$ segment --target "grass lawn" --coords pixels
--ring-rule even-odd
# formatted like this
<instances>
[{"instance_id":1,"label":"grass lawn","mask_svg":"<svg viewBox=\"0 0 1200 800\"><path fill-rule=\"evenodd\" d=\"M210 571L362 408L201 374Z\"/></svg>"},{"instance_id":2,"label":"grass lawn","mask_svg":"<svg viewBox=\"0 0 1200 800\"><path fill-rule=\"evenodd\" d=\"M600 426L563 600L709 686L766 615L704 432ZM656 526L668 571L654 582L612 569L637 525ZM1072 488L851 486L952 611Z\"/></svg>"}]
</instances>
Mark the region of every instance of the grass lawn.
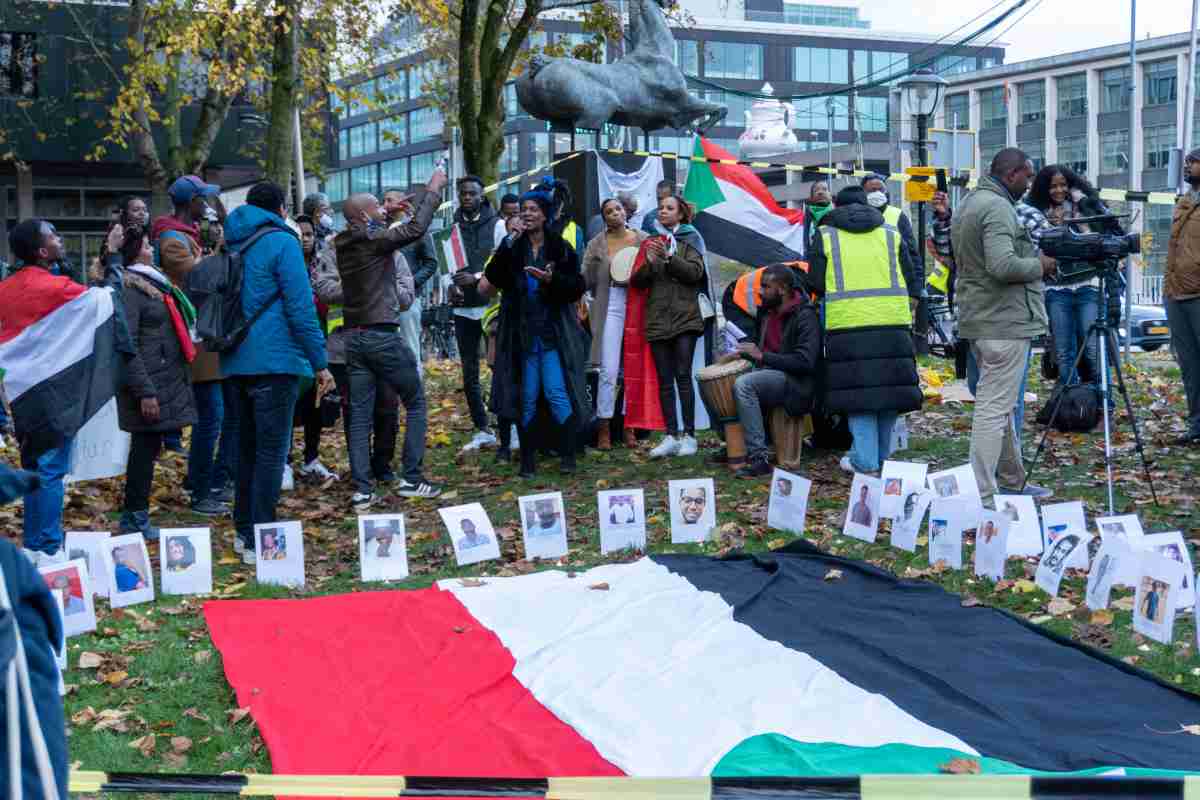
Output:
<instances>
[{"instance_id":1,"label":"grass lawn","mask_svg":"<svg viewBox=\"0 0 1200 800\"><path fill-rule=\"evenodd\" d=\"M522 560L516 496L561 489L567 504L571 554L560 563L574 569L600 563L595 491L637 485L646 489L650 552L722 553L734 550L765 551L791 541L794 536L765 528L767 480L743 481L703 462L719 442L705 434L700 456L672 461L669 467L619 448L607 454L588 452L574 478L560 478L556 460L544 463L537 480L518 480L515 466L494 466L491 453L461 457L458 450L469 436L470 423L455 364L433 364L426 373L431 412L427 473L448 490L437 502L384 498L371 512L403 511L407 518L411 579L401 584L360 584L355 517L349 507L350 485L346 479L327 487L301 484L281 501L280 518L303 520L309 584L302 591L260 587L232 551L233 531L229 519L205 520L188 513L181 488L185 459L168 453L157 474L153 519L161 526L213 526L216 594L229 598L288 597L427 586L436 579L458 575L511 575L556 566ZM156 602L115 611L98 601L99 631L69 640L68 705L72 762L84 769L182 771L269 771L271 762L251 718L238 709L201 615L202 598L160 597ZM1070 602L1049 610L1050 598L1031 584L1034 562L1010 558L1004 583L975 579L966 571L930 569L922 535L915 555L889 548L886 529L873 546L840 536L850 480L837 469L838 453L806 453L801 471L814 482L804 538L833 553L867 560L901 575L931 581L964 596L964 602L994 605L1031 619L1060 634L1080 639L1192 691L1200 691L1200 668L1192 613L1178 617L1173 647L1142 640L1131 628L1132 591L1118 591L1112 612L1089 613L1081 601L1087 576L1070 572L1059 594ZM1194 478L1200 450L1171 447L1168 442L1182 431L1182 392L1178 370L1166 354L1137 355L1130 375L1134 402L1149 449L1161 506L1153 506L1123 411L1115 430L1117 513L1139 513L1147 533L1180 529L1193 546L1200 543ZM1105 510L1102 435L1053 435L1035 481L1055 488L1056 500L1085 500L1089 520ZM964 464L968 450L970 405L931 403L909 418L910 448L896 458L929 462L931 471ZM705 476L717 479L717 539L703 545L671 545L666 504L667 479ZM482 501L501 535L503 560L458 570L435 509L438 505ZM70 490L66 515L69 530L115 529L122 481L90 483ZM340 427L324 436L321 458L344 477L349 470ZM20 528L20 508L0 508L0 528L15 537ZM1025 453L1036 447L1035 405L1029 406ZM925 365L945 381L951 378L945 361ZM1035 377L1029 387L1043 402L1047 391ZM963 564L971 564L971 544L967 544ZM150 550L157 568L157 545ZM0 455L14 460L11 448Z\"/></svg>"}]
</instances>

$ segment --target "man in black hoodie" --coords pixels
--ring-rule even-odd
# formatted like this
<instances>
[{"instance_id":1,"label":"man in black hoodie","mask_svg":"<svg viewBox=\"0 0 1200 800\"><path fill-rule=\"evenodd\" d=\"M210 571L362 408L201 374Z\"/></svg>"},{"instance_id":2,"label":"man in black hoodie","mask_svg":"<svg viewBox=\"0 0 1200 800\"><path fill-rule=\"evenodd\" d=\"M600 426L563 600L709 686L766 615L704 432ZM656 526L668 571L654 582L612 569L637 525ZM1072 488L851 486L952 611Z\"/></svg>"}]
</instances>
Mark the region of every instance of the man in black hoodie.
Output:
<instances>
[{"instance_id":1,"label":"man in black hoodie","mask_svg":"<svg viewBox=\"0 0 1200 800\"><path fill-rule=\"evenodd\" d=\"M454 286L450 289L454 312L455 334L462 365L463 385L476 433L465 449L471 450L497 445L497 439L489 428L487 410L484 405L480 381L480 343L483 337L482 321L488 302L472 284L464 287ZM466 269L480 278L495 245L496 213L485 196L481 179L471 174L458 179L456 183L459 205L454 215L467 261Z\"/></svg>"}]
</instances>

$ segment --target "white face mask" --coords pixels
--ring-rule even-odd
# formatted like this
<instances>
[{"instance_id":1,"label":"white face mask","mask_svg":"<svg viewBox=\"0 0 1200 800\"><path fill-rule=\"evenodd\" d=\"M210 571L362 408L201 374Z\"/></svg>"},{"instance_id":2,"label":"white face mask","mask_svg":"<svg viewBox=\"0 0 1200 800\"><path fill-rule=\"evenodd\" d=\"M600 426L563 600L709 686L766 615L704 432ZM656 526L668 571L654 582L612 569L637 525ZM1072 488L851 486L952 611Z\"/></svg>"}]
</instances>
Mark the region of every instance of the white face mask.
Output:
<instances>
[{"instance_id":1,"label":"white face mask","mask_svg":"<svg viewBox=\"0 0 1200 800\"><path fill-rule=\"evenodd\" d=\"M888 202L888 196L882 191L875 191L867 194L867 200L870 206L877 209L886 206Z\"/></svg>"},{"instance_id":2,"label":"white face mask","mask_svg":"<svg viewBox=\"0 0 1200 800\"><path fill-rule=\"evenodd\" d=\"M328 228L332 228L334 223L332 216L324 212L320 217L318 221L323 227Z\"/></svg>"}]
</instances>

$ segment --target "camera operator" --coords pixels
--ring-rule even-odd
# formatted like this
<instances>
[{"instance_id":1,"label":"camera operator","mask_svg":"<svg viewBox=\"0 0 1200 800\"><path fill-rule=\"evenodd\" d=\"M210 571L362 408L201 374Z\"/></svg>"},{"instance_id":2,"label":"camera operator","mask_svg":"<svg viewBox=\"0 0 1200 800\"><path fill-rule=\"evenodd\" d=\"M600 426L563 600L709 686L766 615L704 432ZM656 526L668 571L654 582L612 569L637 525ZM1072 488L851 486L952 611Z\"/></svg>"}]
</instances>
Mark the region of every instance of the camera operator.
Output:
<instances>
[{"instance_id":1,"label":"camera operator","mask_svg":"<svg viewBox=\"0 0 1200 800\"><path fill-rule=\"evenodd\" d=\"M1028 187L1034 171L1027 155L1017 148L1004 148L993 158L989 173L963 201L950 229L957 270L957 293L962 337L970 339L979 374L969 455L983 501L989 500L999 491L1018 493L1026 480L1013 413L1028 362L1033 338L1046 333L1047 321L1043 298L1043 278L1055 273L1055 260L1039 255L1031 237L1019 221L1015 206ZM1039 497L1049 497L1050 491L1030 485L1024 493Z\"/></svg>"},{"instance_id":2,"label":"camera operator","mask_svg":"<svg viewBox=\"0 0 1200 800\"><path fill-rule=\"evenodd\" d=\"M1188 408L1188 427L1186 433L1177 440L1177 444L1200 444L1200 147L1189 152L1185 159L1184 176L1190 187L1189 191L1177 201L1169 244L1164 289L1166 311L1170 328L1171 342L1183 376Z\"/></svg>"}]
</instances>

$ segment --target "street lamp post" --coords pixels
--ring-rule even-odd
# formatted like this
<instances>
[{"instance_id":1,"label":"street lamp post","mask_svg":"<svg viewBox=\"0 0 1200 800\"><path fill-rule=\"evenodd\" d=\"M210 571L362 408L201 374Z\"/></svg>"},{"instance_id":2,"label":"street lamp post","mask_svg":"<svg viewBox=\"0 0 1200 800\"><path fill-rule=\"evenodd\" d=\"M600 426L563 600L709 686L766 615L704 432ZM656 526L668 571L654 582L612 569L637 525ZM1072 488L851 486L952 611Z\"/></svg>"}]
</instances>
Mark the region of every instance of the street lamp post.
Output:
<instances>
[{"instance_id":1,"label":"street lamp post","mask_svg":"<svg viewBox=\"0 0 1200 800\"><path fill-rule=\"evenodd\" d=\"M916 138L915 145L916 159L919 166L928 166L928 120L935 112L943 96L948 81L927 69L919 69L898 83L902 96L902 105L916 118ZM914 328L915 343L919 354L927 354L929 350L927 331L928 307L924 288L922 285ZM925 202L917 202L917 256L924 275L925 256L926 218Z\"/></svg>"}]
</instances>

